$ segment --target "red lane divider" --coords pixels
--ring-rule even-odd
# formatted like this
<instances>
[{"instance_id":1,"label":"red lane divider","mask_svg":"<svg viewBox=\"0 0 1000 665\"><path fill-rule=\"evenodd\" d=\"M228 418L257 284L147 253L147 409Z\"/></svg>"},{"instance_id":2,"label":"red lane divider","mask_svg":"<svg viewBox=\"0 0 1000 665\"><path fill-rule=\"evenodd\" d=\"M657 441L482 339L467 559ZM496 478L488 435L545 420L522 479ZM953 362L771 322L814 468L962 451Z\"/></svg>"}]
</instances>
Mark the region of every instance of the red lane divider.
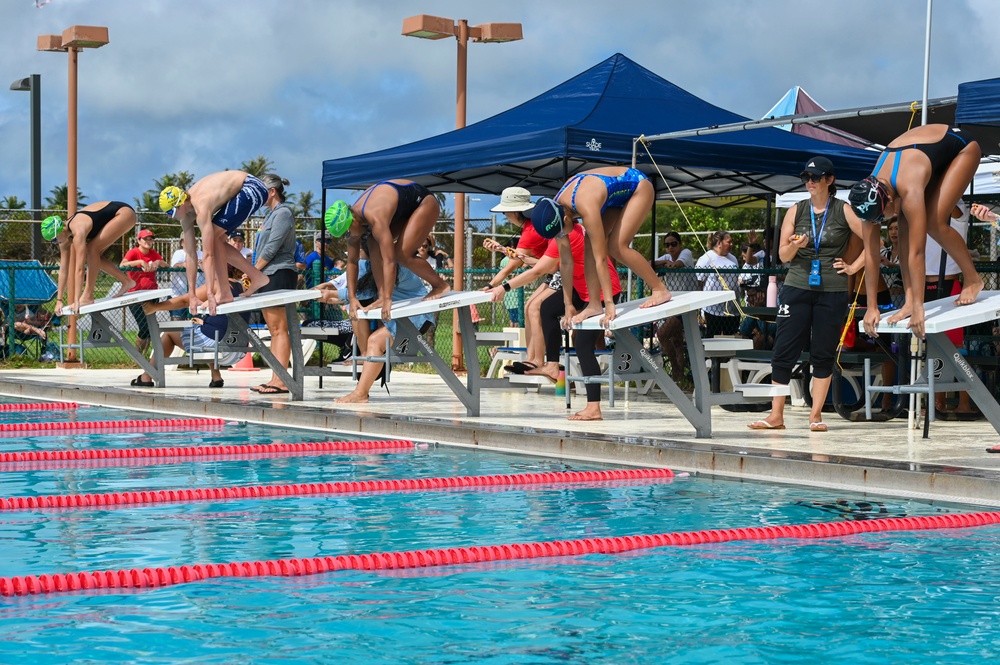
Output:
<instances>
[{"instance_id":1,"label":"red lane divider","mask_svg":"<svg viewBox=\"0 0 1000 665\"><path fill-rule=\"evenodd\" d=\"M356 481L283 485L247 486L86 494L56 495L0 498L0 510L18 510L42 508L101 508L115 506L196 501L269 498L274 497L445 489L535 485L549 483L585 483L627 480L673 478L673 473L668 469L626 469L621 470L531 473L521 474Z\"/></svg>"},{"instance_id":2,"label":"red lane divider","mask_svg":"<svg viewBox=\"0 0 1000 665\"><path fill-rule=\"evenodd\" d=\"M261 444L144 448L77 450L30 451L17 451L0 453L0 463L15 463L20 462L137 459L175 457L197 458L201 457L260 456L275 455L285 453L311 453L318 454L336 452L362 452L396 450L414 448L413 442L408 440L379 440L375 441L343 441Z\"/></svg>"},{"instance_id":3,"label":"red lane divider","mask_svg":"<svg viewBox=\"0 0 1000 665\"><path fill-rule=\"evenodd\" d=\"M843 522L791 525L540 542L321 557L131 569L21 576L0 578L0 595L7 596L51 593L91 589L153 588L223 577L303 576L342 570L388 570L596 554L610 554L670 546L684 546L739 541L796 538L830 538L866 533L973 527L1000 523L1000 511L968 514L923 516Z\"/></svg>"},{"instance_id":4,"label":"red lane divider","mask_svg":"<svg viewBox=\"0 0 1000 665\"><path fill-rule=\"evenodd\" d=\"M78 403L72 402L45 402L41 403L14 403L0 404L0 412L26 411L37 410L73 410L79 407Z\"/></svg>"},{"instance_id":5,"label":"red lane divider","mask_svg":"<svg viewBox=\"0 0 1000 665\"><path fill-rule=\"evenodd\" d=\"M113 430L124 429L153 427L158 428L166 427L179 428L186 428L194 426L215 425L224 425L226 420L218 418L180 418L178 419L103 421L92 421L74 422L70 421L35 423L8 423L0 424L0 432L43 431L61 431L81 429L89 430L94 429L109 429Z\"/></svg>"}]
</instances>

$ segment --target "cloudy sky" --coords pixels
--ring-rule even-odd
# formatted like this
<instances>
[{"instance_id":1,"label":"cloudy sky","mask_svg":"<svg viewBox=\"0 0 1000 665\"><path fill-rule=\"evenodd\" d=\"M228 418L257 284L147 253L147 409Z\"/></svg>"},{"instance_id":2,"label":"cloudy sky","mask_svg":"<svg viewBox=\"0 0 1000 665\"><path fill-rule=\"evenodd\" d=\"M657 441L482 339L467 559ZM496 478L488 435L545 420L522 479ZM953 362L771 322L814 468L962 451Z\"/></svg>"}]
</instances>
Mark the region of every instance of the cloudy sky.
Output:
<instances>
[{"instance_id":1,"label":"cloudy sky","mask_svg":"<svg viewBox=\"0 0 1000 665\"><path fill-rule=\"evenodd\" d=\"M618 52L707 101L749 117L761 117L791 86L800 85L829 110L921 99L924 63L926 0L843 0L821 3L779 0L519 0L52 0L38 9L34 0L0 0L0 84L0 195L29 200L29 94L6 91L10 82L36 72L42 76L43 196L66 181L67 56L35 50L37 35L58 33L72 25L107 25L111 44L79 55L79 186L90 200L133 200L165 173L187 170L199 177L265 154L292 184L292 191L311 190L319 198L322 161L390 147L449 131L455 124L455 40L428 41L400 36L403 18L419 13L483 22L522 22L523 42L469 45L468 123L472 123L519 104ZM993 0L938 0L934 5L929 94L932 98L955 95L960 82L1000 76L1000 2ZM484 216L495 198L472 203L472 216Z\"/></svg>"}]
</instances>

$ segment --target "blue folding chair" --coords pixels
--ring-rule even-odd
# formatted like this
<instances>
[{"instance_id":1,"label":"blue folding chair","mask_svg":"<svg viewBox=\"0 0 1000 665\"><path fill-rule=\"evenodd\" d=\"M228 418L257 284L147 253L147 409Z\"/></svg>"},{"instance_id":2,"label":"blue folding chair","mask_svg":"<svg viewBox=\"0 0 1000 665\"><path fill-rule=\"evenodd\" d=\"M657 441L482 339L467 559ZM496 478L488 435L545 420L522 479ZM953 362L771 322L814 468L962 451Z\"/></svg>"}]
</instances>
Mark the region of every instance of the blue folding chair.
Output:
<instances>
[{"instance_id":1,"label":"blue folding chair","mask_svg":"<svg viewBox=\"0 0 1000 665\"><path fill-rule=\"evenodd\" d=\"M39 261L0 261L0 319L3 323L4 333L3 349L5 357L9 357L20 344L22 348L27 345L19 342L32 342L28 337L22 340L17 339L19 334L15 332L13 322L17 320L15 310L18 305L38 307L51 301L57 290L57 286ZM41 344L39 348L44 349L45 345Z\"/></svg>"}]
</instances>

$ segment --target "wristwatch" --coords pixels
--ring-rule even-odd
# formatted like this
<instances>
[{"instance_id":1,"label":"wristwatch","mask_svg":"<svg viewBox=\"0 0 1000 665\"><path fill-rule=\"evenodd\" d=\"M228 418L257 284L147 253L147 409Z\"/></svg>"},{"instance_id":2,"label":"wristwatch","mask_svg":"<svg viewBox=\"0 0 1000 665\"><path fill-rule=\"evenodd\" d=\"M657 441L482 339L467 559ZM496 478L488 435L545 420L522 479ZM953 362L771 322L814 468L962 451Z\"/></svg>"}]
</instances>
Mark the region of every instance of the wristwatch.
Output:
<instances>
[{"instance_id":1,"label":"wristwatch","mask_svg":"<svg viewBox=\"0 0 1000 665\"><path fill-rule=\"evenodd\" d=\"M504 291L509 292L511 291L511 287L508 281L504 281L501 285L503 287Z\"/></svg>"}]
</instances>

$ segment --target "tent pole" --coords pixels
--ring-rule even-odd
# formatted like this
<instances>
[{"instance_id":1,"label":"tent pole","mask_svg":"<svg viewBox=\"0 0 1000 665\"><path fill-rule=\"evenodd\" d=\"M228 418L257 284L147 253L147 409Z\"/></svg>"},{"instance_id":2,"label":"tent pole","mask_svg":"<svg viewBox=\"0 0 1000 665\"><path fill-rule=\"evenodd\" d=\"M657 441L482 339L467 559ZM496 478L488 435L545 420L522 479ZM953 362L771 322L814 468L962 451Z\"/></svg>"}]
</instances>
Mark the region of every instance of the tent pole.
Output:
<instances>
[{"instance_id":1,"label":"tent pole","mask_svg":"<svg viewBox=\"0 0 1000 665\"><path fill-rule=\"evenodd\" d=\"M926 24L925 45L925 60L924 65L923 88L921 119L921 125L927 125L928 116L927 107L930 61L930 47L932 16L932 6L933 0L927 0Z\"/></svg>"}]
</instances>

